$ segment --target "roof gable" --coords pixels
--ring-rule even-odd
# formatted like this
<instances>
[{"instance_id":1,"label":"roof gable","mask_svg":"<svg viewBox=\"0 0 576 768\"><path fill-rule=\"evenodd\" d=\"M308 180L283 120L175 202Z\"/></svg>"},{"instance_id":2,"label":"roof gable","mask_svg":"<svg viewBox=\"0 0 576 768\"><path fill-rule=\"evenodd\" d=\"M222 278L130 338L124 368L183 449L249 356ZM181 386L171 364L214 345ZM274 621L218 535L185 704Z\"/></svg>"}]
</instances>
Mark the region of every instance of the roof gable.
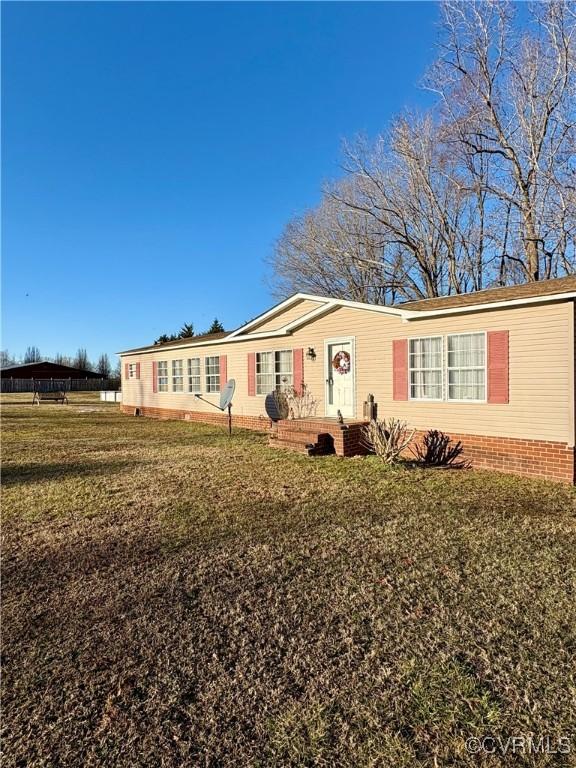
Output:
<instances>
[{"instance_id":1,"label":"roof gable","mask_svg":"<svg viewBox=\"0 0 576 768\"><path fill-rule=\"evenodd\" d=\"M269 331L277 331L289 324L302 318L317 309L325 305L326 300L320 297L305 297L297 295L276 306L242 326L230 335L231 337Z\"/></svg>"},{"instance_id":2,"label":"roof gable","mask_svg":"<svg viewBox=\"0 0 576 768\"><path fill-rule=\"evenodd\" d=\"M255 339L290 335L295 330L341 307L399 317L405 323L440 315L474 312L492 309L510 308L526 304L576 299L576 274L562 278L515 286L488 289L472 293L407 302L393 306L376 305L329 297L300 293L291 296L232 332L213 334L127 350L118 354L131 354L141 352L152 352L167 348L187 348L218 344L225 344Z\"/></svg>"}]
</instances>

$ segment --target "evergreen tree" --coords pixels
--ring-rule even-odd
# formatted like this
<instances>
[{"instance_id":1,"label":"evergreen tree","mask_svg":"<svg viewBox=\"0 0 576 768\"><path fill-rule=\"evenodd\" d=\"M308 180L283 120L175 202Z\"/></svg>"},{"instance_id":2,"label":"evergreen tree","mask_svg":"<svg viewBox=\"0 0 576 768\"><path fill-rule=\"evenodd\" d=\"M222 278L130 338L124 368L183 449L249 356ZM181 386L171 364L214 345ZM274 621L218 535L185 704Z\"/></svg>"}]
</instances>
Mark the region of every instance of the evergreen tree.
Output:
<instances>
[{"instance_id":1,"label":"evergreen tree","mask_svg":"<svg viewBox=\"0 0 576 768\"><path fill-rule=\"evenodd\" d=\"M223 332L225 331L224 327L220 321L216 318L215 318L207 332L208 334L215 333Z\"/></svg>"},{"instance_id":2,"label":"evergreen tree","mask_svg":"<svg viewBox=\"0 0 576 768\"><path fill-rule=\"evenodd\" d=\"M178 338L189 338L194 336L194 329L192 323L185 323L180 330Z\"/></svg>"}]
</instances>

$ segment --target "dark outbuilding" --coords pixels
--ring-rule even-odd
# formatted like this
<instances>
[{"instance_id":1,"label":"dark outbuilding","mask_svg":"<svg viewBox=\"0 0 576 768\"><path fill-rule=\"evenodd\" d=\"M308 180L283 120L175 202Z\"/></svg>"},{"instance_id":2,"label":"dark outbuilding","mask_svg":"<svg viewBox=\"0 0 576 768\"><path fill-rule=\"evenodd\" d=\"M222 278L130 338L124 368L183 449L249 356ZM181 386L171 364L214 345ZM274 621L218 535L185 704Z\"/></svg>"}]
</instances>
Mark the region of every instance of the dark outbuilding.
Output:
<instances>
[{"instance_id":1,"label":"dark outbuilding","mask_svg":"<svg viewBox=\"0 0 576 768\"><path fill-rule=\"evenodd\" d=\"M9 379L27 379L34 380L57 379L101 379L102 375L96 372L82 369L47 361L39 361L37 362L27 363L9 366L0 369L0 375L2 380Z\"/></svg>"}]
</instances>

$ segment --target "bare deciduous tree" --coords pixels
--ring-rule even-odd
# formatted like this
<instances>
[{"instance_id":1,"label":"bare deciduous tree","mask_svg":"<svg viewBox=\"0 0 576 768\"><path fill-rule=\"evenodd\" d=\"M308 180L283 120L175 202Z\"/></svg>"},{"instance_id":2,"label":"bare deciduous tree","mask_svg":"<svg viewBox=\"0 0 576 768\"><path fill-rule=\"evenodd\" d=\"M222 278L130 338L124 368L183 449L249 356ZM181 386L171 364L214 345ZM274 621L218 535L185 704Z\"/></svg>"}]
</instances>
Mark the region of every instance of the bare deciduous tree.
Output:
<instances>
[{"instance_id":1,"label":"bare deciduous tree","mask_svg":"<svg viewBox=\"0 0 576 768\"><path fill-rule=\"evenodd\" d=\"M448 0L443 5L443 35L440 56L427 80L428 86L440 95L442 106L452 125L455 136L470 157L483 156L489 159L489 173L484 186L507 223L503 257L503 277L531 281L555 276L574 269L574 235L576 228L573 196L569 193L574 186L573 170L576 120L574 112L575 80L575 20L573 5L567 2L536 3L531 9L531 26L520 33L514 22L513 6L501 0L474 1Z\"/></svg>"},{"instance_id":2,"label":"bare deciduous tree","mask_svg":"<svg viewBox=\"0 0 576 768\"><path fill-rule=\"evenodd\" d=\"M53 362L61 365L74 366L74 359L69 356L63 354L58 352L54 355Z\"/></svg>"},{"instance_id":3,"label":"bare deciduous tree","mask_svg":"<svg viewBox=\"0 0 576 768\"><path fill-rule=\"evenodd\" d=\"M274 287L277 295L284 296L301 291L379 304L385 303L394 289L394 281L390 275L382 275L382 239L373 218L350 206L343 205L338 198L343 196L350 201L354 196L354 182L346 180L334 185L333 194L325 194L319 206L291 220L278 241L271 262L274 273Z\"/></svg>"},{"instance_id":4,"label":"bare deciduous tree","mask_svg":"<svg viewBox=\"0 0 576 768\"><path fill-rule=\"evenodd\" d=\"M108 354L104 353L99 356L97 367L97 372L104 378L109 378L111 371L111 365L110 360Z\"/></svg>"},{"instance_id":5,"label":"bare deciduous tree","mask_svg":"<svg viewBox=\"0 0 576 768\"><path fill-rule=\"evenodd\" d=\"M318 208L290 221L278 242L272 262L276 292L281 296L300 290L377 303L455 293L573 273L576 268L576 72L574 4L567 2L540 3L529 9L530 23L521 28L515 20L512 6L503 0L447 0L443 6L443 33L438 60L427 78L427 86L440 96L435 109L421 117L409 114L395 120L389 130L374 142L358 140L345 146L345 178L328 187Z\"/></svg>"},{"instance_id":6,"label":"bare deciduous tree","mask_svg":"<svg viewBox=\"0 0 576 768\"><path fill-rule=\"evenodd\" d=\"M5 349L0 351L0 367L2 368L14 365L15 364L15 360L12 356L7 349Z\"/></svg>"},{"instance_id":7,"label":"bare deciduous tree","mask_svg":"<svg viewBox=\"0 0 576 768\"><path fill-rule=\"evenodd\" d=\"M28 346L24 355L24 363L38 362L42 360L39 348L35 346Z\"/></svg>"},{"instance_id":8,"label":"bare deciduous tree","mask_svg":"<svg viewBox=\"0 0 576 768\"><path fill-rule=\"evenodd\" d=\"M478 176L486 171L478 163L474 170L477 178L470 177L470 170L459 164L457 155L447 142L447 127L428 114L422 117L407 115L395 121L388 136L380 136L372 147L364 142L346 148L348 169L356 180L356 196L351 200L339 195L340 202L370 216L378 222L386 264L393 264L397 290L404 298L435 296L462 292L482 286L482 270L485 265L485 243L487 236L482 181Z\"/></svg>"},{"instance_id":9,"label":"bare deciduous tree","mask_svg":"<svg viewBox=\"0 0 576 768\"><path fill-rule=\"evenodd\" d=\"M400 299L420 298L481 288L490 264L488 253L490 236L483 181L486 163L459 164L457 155L446 141L446 126L436 123L431 115L418 116L410 115L397 120L388 135L379 137L373 144L362 138L345 147L347 177L328 188L319 208L289 223L277 246L273 262L279 293L286 294L298 289L375 303L390 303Z\"/></svg>"},{"instance_id":10,"label":"bare deciduous tree","mask_svg":"<svg viewBox=\"0 0 576 768\"><path fill-rule=\"evenodd\" d=\"M74 367L81 369L88 370L90 367L90 362L85 348L79 348L74 359Z\"/></svg>"}]
</instances>

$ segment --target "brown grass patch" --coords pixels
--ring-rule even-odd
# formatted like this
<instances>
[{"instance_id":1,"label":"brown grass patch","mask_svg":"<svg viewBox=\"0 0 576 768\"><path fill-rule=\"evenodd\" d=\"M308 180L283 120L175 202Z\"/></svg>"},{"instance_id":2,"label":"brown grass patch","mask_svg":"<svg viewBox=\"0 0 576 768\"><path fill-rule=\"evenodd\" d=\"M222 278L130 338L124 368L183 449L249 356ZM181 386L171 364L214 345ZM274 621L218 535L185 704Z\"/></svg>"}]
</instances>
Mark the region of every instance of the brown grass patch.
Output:
<instances>
[{"instance_id":1,"label":"brown grass patch","mask_svg":"<svg viewBox=\"0 0 576 768\"><path fill-rule=\"evenodd\" d=\"M575 730L575 495L571 488L485 472L434 472L383 469L376 459L306 458L269 449L260 435L239 431L231 441L218 427L122 417L114 405L87 412L88 397L67 406L19 404L4 408L3 575L3 745L5 766L321 766L570 765L570 755L519 754L502 759L466 754L465 738L475 735L572 735Z\"/></svg>"}]
</instances>

